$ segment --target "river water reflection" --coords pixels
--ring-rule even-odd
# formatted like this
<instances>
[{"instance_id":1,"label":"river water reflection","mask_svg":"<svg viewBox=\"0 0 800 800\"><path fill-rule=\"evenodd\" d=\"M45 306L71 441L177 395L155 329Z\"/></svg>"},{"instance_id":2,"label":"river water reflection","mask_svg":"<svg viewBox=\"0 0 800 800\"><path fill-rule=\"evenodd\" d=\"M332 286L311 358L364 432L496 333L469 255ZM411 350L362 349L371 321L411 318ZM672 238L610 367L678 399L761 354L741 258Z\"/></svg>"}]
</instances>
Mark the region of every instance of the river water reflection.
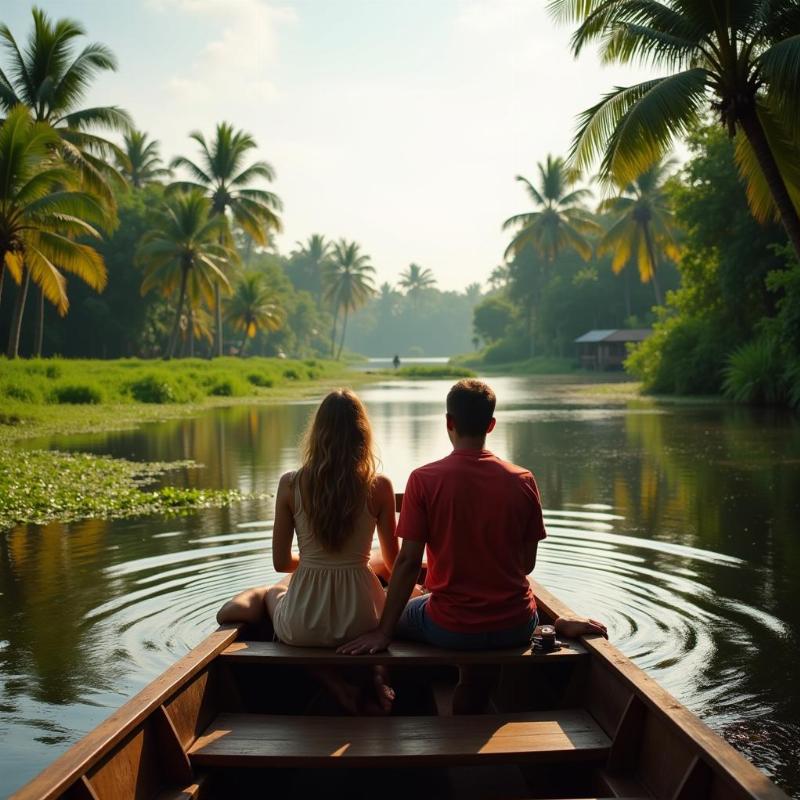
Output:
<instances>
[{"instance_id":1,"label":"river water reflection","mask_svg":"<svg viewBox=\"0 0 800 800\"><path fill-rule=\"evenodd\" d=\"M612 641L791 792L800 794L800 531L800 424L789 415L715 406L664 406L607 404L553 379L499 378L492 381L499 396L498 426L489 443L496 453L533 469L541 487L550 536L541 546L535 575L576 610L607 620ZM259 500L173 519L97 521L16 529L0 535L0 795L15 789L213 629L214 610L237 589L274 579L270 563L271 501ZM195 459L207 466L170 477L188 485L274 492L280 473L295 466L298 439L314 403L300 402L214 410L190 419L143 426L138 430L38 442L34 445L82 450L146 460ZM448 452L441 405L449 382L427 381L367 386L361 393L371 414L385 469L400 492L412 467Z\"/></svg>"}]
</instances>

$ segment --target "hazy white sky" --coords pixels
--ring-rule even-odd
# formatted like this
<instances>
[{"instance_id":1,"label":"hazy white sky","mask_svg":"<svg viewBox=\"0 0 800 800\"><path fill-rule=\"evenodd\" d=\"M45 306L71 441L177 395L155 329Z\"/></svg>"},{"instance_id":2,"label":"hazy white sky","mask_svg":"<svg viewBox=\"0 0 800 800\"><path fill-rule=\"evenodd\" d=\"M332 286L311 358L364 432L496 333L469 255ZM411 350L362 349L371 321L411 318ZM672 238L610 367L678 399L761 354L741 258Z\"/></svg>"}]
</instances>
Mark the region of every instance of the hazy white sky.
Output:
<instances>
[{"instance_id":1,"label":"hazy white sky","mask_svg":"<svg viewBox=\"0 0 800 800\"><path fill-rule=\"evenodd\" d=\"M483 282L501 260L508 237L499 230L504 219L527 208L527 199L514 175L533 176L536 163L550 153L565 154L571 140L576 115L615 85L632 83L647 76L642 70L601 67L592 53L574 62L568 47L570 29L556 26L546 13L546 0L96 0L39 0L38 4L54 16L70 16L83 22L91 39L107 43L119 57L119 71L98 81L86 104L121 104L133 114L137 124L162 142L163 155L196 154L187 134L195 128L210 134L216 122L226 120L252 133L279 175L273 187L285 203L285 231L277 241L284 252L313 232L357 240L372 257L380 281L393 282L411 260L433 270L441 287L459 289L473 281ZM23 0L2 0L0 15L20 40L29 30L30 4Z\"/></svg>"}]
</instances>

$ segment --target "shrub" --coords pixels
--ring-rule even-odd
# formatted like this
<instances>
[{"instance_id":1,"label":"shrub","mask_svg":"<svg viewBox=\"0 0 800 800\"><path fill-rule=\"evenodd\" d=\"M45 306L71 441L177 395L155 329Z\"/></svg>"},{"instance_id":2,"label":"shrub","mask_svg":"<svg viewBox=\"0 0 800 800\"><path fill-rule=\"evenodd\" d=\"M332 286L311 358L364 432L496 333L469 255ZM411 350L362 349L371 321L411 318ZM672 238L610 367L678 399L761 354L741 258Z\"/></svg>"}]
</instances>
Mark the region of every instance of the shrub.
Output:
<instances>
[{"instance_id":1,"label":"shrub","mask_svg":"<svg viewBox=\"0 0 800 800\"><path fill-rule=\"evenodd\" d=\"M507 363L526 359L529 354L529 344L524 337L510 337L501 340L487 347L484 353L483 360L488 364L496 364Z\"/></svg>"},{"instance_id":2,"label":"shrub","mask_svg":"<svg viewBox=\"0 0 800 800\"><path fill-rule=\"evenodd\" d=\"M0 395L10 400L14 400L27 403L36 403L41 401L41 396L35 383L21 383L13 381L4 384L0 386Z\"/></svg>"},{"instance_id":3,"label":"shrub","mask_svg":"<svg viewBox=\"0 0 800 800\"><path fill-rule=\"evenodd\" d=\"M234 375L216 375L213 379L213 383L209 386L208 394L214 396L220 396L229 397L246 395L248 392L248 388L238 376Z\"/></svg>"},{"instance_id":4,"label":"shrub","mask_svg":"<svg viewBox=\"0 0 800 800\"><path fill-rule=\"evenodd\" d=\"M711 394L719 391L722 383L723 371L731 345L713 319L673 317L656 325L655 334L634 348L625 363L626 370L639 378L647 391L658 393L699 394Z\"/></svg>"},{"instance_id":5,"label":"shrub","mask_svg":"<svg viewBox=\"0 0 800 800\"><path fill-rule=\"evenodd\" d=\"M787 387L787 398L790 405L796 409L800 409L800 360L790 364L786 371L785 375Z\"/></svg>"},{"instance_id":6,"label":"shrub","mask_svg":"<svg viewBox=\"0 0 800 800\"><path fill-rule=\"evenodd\" d=\"M288 368L283 371L283 377L288 380L295 381L300 379L300 376L297 370L293 368Z\"/></svg>"},{"instance_id":7,"label":"shrub","mask_svg":"<svg viewBox=\"0 0 800 800\"><path fill-rule=\"evenodd\" d=\"M247 380L251 385L264 388L268 388L274 386L274 379L262 373L254 372L247 375Z\"/></svg>"},{"instance_id":8,"label":"shrub","mask_svg":"<svg viewBox=\"0 0 800 800\"><path fill-rule=\"evenodd\" d=\"M179 402L179 391L173 380L165 374L150 373L137 378L128 385L128 390L135 401L142 403L163 404Z\"/></svg>"},{"instance_id":9,"label":"shrub","mask_svg":"<svg viewBox=\"0 0 800 800\"><path fill-rule=\"evenodd\" d=\"M88 383L66 383L53 387L51 394L52 401L59 404L99 404L103 402L103 394L101 389L96 385Z\"/></svg>"},{"instance_id":10,"label":"shrub","mask_svg":"<svg viewBox=\"0 0 800 800\"><path fill-rule=\"evenodd\" d=\"M729 357L723 384L723 391L726 396L738 402L770 405L782 402L787 397L787 380L781 350L774 338L763 336L740 347Z\"/></svg>"}]
</instances>

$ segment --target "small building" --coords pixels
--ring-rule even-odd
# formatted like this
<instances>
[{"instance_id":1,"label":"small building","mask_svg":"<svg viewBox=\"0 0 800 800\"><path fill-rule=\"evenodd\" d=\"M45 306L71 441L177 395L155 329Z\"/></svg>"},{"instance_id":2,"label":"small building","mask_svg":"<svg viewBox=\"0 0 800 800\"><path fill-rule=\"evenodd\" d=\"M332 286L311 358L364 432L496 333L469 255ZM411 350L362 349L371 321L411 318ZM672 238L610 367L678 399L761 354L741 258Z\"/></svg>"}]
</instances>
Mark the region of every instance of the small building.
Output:
<instances>
[{"instance_id":1,"label":"small building","mask_svg":"<svg viewBox=\"0 0 800 800\"><path fill-rule=\"evenodd\" d=\"M574 340L578 350L578 357L581 367L587 369L603 370L622 369L624 360L627 356L627 343L639 343L652 335L652 329L614 329L610 330L592 330Z\"/></svg>"}]
</instances>

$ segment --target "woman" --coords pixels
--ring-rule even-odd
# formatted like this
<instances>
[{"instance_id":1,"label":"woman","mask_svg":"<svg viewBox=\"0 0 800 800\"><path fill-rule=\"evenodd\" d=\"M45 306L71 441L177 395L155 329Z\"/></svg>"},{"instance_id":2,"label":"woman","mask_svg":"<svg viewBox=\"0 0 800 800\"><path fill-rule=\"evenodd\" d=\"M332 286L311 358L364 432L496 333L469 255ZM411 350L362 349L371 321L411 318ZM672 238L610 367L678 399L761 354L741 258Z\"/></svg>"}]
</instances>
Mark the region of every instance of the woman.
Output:
<instances>
[{"instance_id":1,"label":"woman","mask_svg":"<svg viewBox=\"0 0 800 800\"><path fill-rule=\"evenodd\" d=\"M216 616L219 623L259 623L266 609L278 638L289 645L334 647L375 627L383 609L385 593L369 562L376 523L384 563L390 573L399 549L395 535L395 500L392 484L387 477L377 474L377 460L374 454L371 428L364 406L355 393L345 388L329 393L322 402L306 434L302 467L281 477L277 493L272 550L275 570L292 574L274 586L242 592L222 607ZM357 690L342 681L335 670L317 673L349 711L358 711L360 700ZM384 670L374 672L380 710L389 711L394 694L386 684ZM297 533L299 557L291 552L293 533Z\"/></svg>"}]
</instances>

